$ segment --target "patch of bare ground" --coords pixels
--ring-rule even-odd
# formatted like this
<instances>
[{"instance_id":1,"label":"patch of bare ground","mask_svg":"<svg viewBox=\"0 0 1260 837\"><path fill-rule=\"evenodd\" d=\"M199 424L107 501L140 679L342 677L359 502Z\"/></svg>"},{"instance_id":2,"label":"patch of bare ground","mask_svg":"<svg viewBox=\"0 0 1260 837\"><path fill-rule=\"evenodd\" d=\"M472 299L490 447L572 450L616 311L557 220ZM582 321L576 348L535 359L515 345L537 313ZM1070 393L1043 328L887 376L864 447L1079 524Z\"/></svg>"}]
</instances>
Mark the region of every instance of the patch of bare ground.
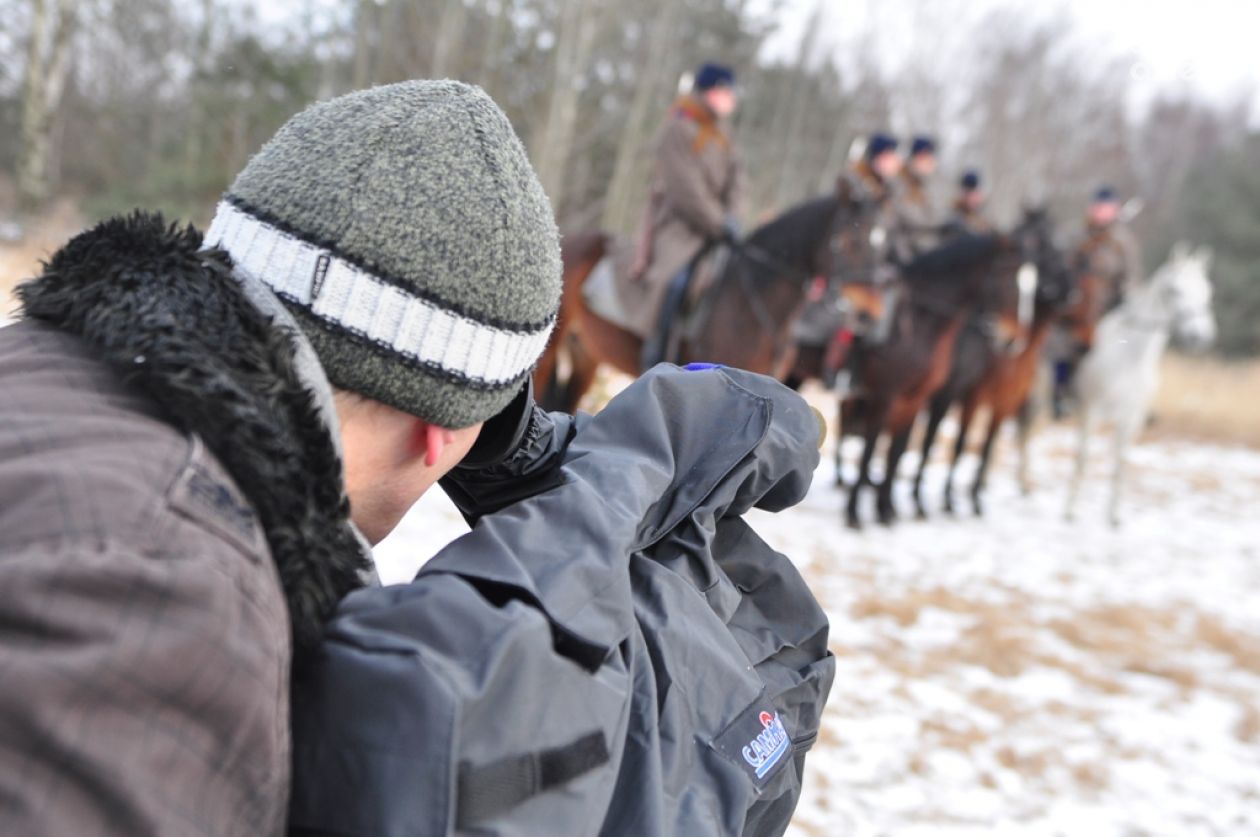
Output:
<instances>
[{"instance_id":1,"label":"patch of bare ground","mask_svg":"<svg viewBox=\"0 0 1260 837\"><path fill-rule=\"evenodd\" d=\"M973 749L990 741L990 734L962 718L945 718L937 717L924 720L920 726L920 736L938 747L944 747L969 754Z\"/></svg>"},{"instance_id":2,"label":"patch of bare ground","mask_svg":"<svg viewBox=\"0 0 1260 837\"><path fill-rule=\"evenodd\" d=\"M972 601L942 587L936 587L923 590L912 590L902 597L894 598L870 595L858 599L851 607L853 618L862 619L885 617L893 619L901 628L915 624L923 608L932 607L956 613L973 613L993 606Z\"/></svg>"},{"instance_id":3,"label":"patch of bare ground","mask_svg":"<svg viewBox=\"0 0 1260 837\"><path fill-rule=\"evenodd\" d=\"M883 662L908 678L931 677L961 666L977 666L1003 678L1016 677L1035 666L1061 670L1085 687L1106 694L1120 694L1126 689L1112 674L1126 665L1117 665L1108 644L1117 643L1126 651L1123 661L1136 665L1159 657L1153 638L1146 638L1146 620L1170 627L1173 616L1159 613L1148 617L1139 612L1127 613L1123 607L1102 608L1077 624L1072 620L1057 620L1049 626L1071 643L1093 653L1086 661L1069 660L1047 651L1037 637L1042 626L1024 617L1027 610L1018 598L1002 604L975 601L943 588L933 588L895 597L866 596L856 601L850 611L856 619L890 618L901 627L913 626L926 606L974 617L972 624L963 629L957 641L916 655L888 654ZM1182 673L1158 669L1161 676L1185 679ZM1105 626L1119 627L1119 639L1108 637L1113 632Z\"/></svg>"},{"instance_id":4,"label":"patch of bare ground","mask_svg":"<svg viewBox=\"0 0 1260 837\"><path fill-rule=\"evenodd\" d=\"M1260 674L1260 637L1231 628L1212 615L1200 614L1195 622L1195 639L1199 642L1229 656L1237 667L1254 674Z\"/></svg>"},{"instance_id":5,"label":"patch of bare ground","mask_svg":"<svg viewBox=\"0 0 1260 837\"><path fill-rule=\"evenodd\" d=\"M1170 610L1159 610L1133 605L1108 605L1079 611L1070 619L1055 619L1048 625L1059 637L1071 644L1094 655L1108 670L1119 670L1156 676L1168 680L1183 690L1190 690L1200 685L1198 676L1193 668L1168 660L1168 651L1185 645L1184 641L1177 641L1177 625L1179 614Z\"/></svg>"},{"instance_id":6,"label":"patch of bare ground","mask_svg":"<svg viewBox=\"0 0 1260 837\"><path fill-rule=\"evenodd\" d=\"M1260 743L1260 712L1253 703L1241 703L1242 716L1235 726L1234 733L1238 740L1244 743L1253 744Z\"/></svg>"}]
</instances>

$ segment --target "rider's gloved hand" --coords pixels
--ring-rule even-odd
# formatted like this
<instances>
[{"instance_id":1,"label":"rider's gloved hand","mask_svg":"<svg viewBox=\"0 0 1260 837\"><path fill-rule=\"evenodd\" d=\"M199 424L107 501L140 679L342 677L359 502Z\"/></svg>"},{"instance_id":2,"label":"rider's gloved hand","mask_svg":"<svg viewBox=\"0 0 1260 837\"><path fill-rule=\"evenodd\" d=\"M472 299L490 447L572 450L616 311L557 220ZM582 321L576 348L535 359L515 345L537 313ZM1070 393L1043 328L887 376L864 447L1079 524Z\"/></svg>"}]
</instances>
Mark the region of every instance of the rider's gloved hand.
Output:
<instances>
[{"instance_id":1,"label":"rider's gloved hand","mask_svg":"<svg viewBox=\"0 0 1260 837\"><path fill-rule=\"evenodd\" d=\"M477 469L501 463L517 450L525 436L536 407L533 396L532 381L528 380L510 404L496 415L485 422L477 439L459 466L470 469Z\"/></svg>"},{"instance_id":2,"label":"rider's gloved hand","mask_svg":"<svg viewBox=\"0 0 1260 837\"><path fill-rule=\"evenodd\" d=\"M476 442L462 461L439 482L442 488L470 523L482 516L554 487L563 479L560 470L563 454L574 432L575 418L561 413L548 413L534 404L532 383L527 381L512 402L498 414L485 422Z\"/></svg>"}]
</instances>

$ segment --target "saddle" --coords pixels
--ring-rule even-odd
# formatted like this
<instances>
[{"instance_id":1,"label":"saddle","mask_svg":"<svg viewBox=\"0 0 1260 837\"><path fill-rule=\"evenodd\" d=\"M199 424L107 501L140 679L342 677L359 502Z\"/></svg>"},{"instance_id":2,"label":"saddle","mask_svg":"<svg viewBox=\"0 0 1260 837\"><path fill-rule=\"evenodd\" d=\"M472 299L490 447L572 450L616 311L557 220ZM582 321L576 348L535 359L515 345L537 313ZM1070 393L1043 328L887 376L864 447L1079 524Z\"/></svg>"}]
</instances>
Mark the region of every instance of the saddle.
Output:
<instances>
[{"instance_id":1,"label":"saddle","mask_svg":"<svg viewBox=\"0 0 1260 837\"><path fill-rule=\"evenodd\" d=\"M592 313L620 328L646 339L653 335L645 333L644 323L658 323L667 312L647 310L653 303L653 290L640 277L632 275L633 247L631 242L619 239L610 247L609 252L592 270L582 288L584 301ZM702 253L691 267L690 277L682 294L664 293L659 304L663 307L671 305L671 295L674 310L668 312L671 326L666 345L674 347L683 339L698 332L708 319L710 295L730 258L730 249L723 244L716 244Z\"/></svg>"}]
</instances>

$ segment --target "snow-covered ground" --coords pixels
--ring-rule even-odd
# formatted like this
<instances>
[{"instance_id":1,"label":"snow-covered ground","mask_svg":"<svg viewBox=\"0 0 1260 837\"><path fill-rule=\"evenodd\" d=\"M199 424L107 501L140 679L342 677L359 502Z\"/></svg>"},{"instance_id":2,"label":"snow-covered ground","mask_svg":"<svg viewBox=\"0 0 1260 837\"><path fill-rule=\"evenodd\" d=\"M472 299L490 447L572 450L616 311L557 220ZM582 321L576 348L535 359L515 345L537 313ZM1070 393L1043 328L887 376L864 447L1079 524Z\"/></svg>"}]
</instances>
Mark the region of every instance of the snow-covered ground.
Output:
<instances>
[{"instance_id":1,"label":"snow-covered ground","mask_svg":"<svg viewBox=\"0 0 1260 837\"><path fill-rule=\"evenodd\" d=\"M841 526L841 503L827 455L808 498L797 508L776 516L755 512L754 525L770 542L796 560L830 615L838 673L819 742L810 757L806 787L790 835L1027 834L1031 835L1260 834L1260 452L1175 441L1143 443L1134 450L1127 523L1118 531L1105 524L1105 465L1100 458L1083 499L1081 521L1071 525L1061 518L1073 439L1067 429L1051 428L1039 436L1034 449L1039 489L1029 498L1018 495L1008 457L996 463L985 520L944 517L852 533ZM377 552L386 580L407 579L421 560L465 528L446 500L434 491ZM935 503L941 472L928 478Z\"/></svg>"}]
</instances>

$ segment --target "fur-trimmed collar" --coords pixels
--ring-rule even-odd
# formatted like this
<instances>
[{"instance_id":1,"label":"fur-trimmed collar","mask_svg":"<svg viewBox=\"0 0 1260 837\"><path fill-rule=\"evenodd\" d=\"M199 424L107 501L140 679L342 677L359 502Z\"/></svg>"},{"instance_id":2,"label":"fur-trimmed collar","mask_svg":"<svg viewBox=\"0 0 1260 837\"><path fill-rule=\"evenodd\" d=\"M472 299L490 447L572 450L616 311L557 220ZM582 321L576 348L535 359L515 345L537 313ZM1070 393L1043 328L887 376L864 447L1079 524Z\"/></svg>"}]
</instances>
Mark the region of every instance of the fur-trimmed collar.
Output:
<instances>
[{"instance_id":1,"label":"fur-trimmed collar","mask_svg":"<svg viewBox=\"0 0 1260 837\"><path fill-rule=\"evenodd\" d=\"M709 142L716 142L724 149L729 147L729 139L720 120L701 98L692 94L685 94L677 97L671 111L678 116L691 120L697 125L697 132L693 145L693 152L701 153Z\"/></svg>"},{"instance_id":2,"label":"fur-trimmed collar","mask_svg":"<svg viewBox=\"0 0 1260 837\"><path fill-rule=\"evenodd\" d=\"M339 600L358 585L368 562L349 519L340 458L313 397L294 364L295 334L278 326L250 302L231 273L230 257L221 250L202 250L202 235L192 227L168 226L159 214L136 213L106 221L74 238L50 259L42 276L18 288L25 314L85 339L108 362L158 402L181 429L198 434L232 476L259 516L287 599L297 661L317 643Z\"/></svg>"}]
</instances>

